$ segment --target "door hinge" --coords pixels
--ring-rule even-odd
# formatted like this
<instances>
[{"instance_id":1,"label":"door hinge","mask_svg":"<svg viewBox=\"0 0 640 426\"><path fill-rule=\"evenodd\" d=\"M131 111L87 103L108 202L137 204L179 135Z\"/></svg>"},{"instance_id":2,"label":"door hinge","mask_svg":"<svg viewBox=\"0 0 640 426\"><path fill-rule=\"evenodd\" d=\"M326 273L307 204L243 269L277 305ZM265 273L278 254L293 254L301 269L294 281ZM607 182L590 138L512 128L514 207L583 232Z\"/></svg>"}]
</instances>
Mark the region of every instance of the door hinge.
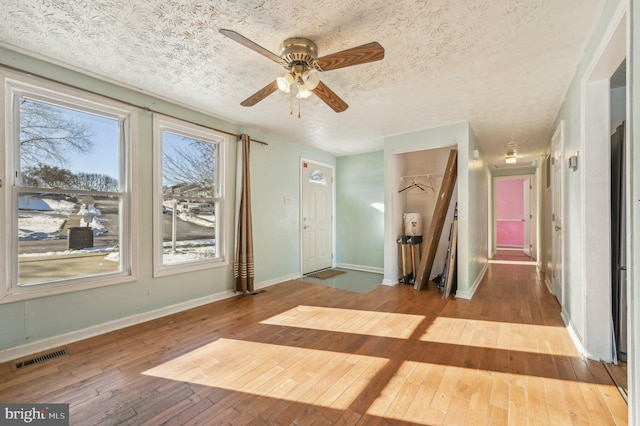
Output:
<instances>
[{"instance_id":1,"label":"door hinge","mask_svg":"<svg viewBox=\"0 0 640 426\"><path fill-rule=\"evenodd\" d=\"M529 215L530 219L532 219L532 215L531 214Z\"/></svg>"},{"instance_id":2,"label":"door hinge","mask_svg":"<svg viewBox=\"0 0 640 426\"><path fill-rule=\"evenodd\" d=\"M552 214L552 221L553 221L557 220L555 218L555 214Z\"/></svg>"},{"instance_id":3,"label":"door hinge","mask_svg":"<svg viewBox=\"0 0 640 426\"><path fill-rule=\"evenodd\" d=\"M551 165L555 165L555 157L551 157Z\"/></svg>"}]
</instances>

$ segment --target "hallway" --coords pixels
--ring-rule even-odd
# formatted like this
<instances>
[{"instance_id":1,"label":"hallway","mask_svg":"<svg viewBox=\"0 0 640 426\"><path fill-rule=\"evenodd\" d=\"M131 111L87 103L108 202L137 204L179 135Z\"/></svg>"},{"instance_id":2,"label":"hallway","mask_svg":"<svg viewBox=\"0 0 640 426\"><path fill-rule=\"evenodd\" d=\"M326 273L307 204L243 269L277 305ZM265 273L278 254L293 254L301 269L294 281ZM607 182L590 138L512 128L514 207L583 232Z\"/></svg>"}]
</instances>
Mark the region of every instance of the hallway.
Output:
<instances>
[{"instance_id":1,"label":"hallway","mask_svg":"<svg viewBox=\"0 0 640 426\"><path fill-rule=\"evenodd\" d=\"M71 425L120 424L293 424L339 424L354 425L396 424L423 425L444 424L501 425L627 424L627 406L601 364L584 360L576 351L560 317L559 307L532 266L491 264L473 300L442 299L432 285L426 291L415 292L412 286L379 287L367 293L357 293L300 281L289 281L272 286L257 294L235 297L69 345L70 355L13 372L7 363L0 366L0 401L70 403Z\"/></svg>"},{"instance_id":2,"label":"hallway","mask_svg":"<svg viewBox=\"0 0 640 426\"><path fill-rule=\"evenodd\" d=\"M530 256L526 254L520 249L506 249L498 247L496 250L496 253L491 260L504 262L505 261L514 262L524 264L535 264L535 259Z\"/></svg>"}]
</instances>

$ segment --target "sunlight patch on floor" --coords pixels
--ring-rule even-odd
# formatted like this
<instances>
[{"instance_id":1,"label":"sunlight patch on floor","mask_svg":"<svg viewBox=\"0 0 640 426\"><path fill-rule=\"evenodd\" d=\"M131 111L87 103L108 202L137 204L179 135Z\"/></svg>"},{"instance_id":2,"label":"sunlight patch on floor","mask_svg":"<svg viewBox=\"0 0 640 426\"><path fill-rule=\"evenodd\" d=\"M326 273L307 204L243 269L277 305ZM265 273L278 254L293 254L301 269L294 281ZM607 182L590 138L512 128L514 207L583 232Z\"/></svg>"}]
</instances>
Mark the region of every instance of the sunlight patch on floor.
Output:
<instances>
[{"instance_id":1,"label":"sunlight patch on floor","mask_svg":"<svg viewBox=\"0 0 640 426\"><path fill-rule=\"evenodd\" d=\"M343 410L347 408L369 384L371 379L387 364L388 360L383 358L252 342L229 339L220 339L144 372L143 374L178 381L182 381L240 392Z\"/></svg>"},{"instance_id":2,"label":"sunlight patch on floor","mask_svg":"<svg viewBox=\"0 0 640 426\"><path fill-rule=\"evenodd\" d=\"M425 333L421 336L420 340L425 341L449 344L491 348L501 350L513 350L534 353L549 354L565 356L579 356L577 350L571 345L567 344L566 337L566 329L562 327L515 323L444 317L437 317Z\"/></svg>"},{"instance_id":3,"label":"sunlight patch on floor","mask_svg":"<svg viewBox=\"0 0 640 426\"><path fill-rule=\"evenodd\" d=\"M386 337L402 339L408 339L425 317L420 315L415 315L370 311L321 307L302 305L260 322L264 324L277 325L346 333L351 333L382 337Z\"/></svg>"}]
</instances>

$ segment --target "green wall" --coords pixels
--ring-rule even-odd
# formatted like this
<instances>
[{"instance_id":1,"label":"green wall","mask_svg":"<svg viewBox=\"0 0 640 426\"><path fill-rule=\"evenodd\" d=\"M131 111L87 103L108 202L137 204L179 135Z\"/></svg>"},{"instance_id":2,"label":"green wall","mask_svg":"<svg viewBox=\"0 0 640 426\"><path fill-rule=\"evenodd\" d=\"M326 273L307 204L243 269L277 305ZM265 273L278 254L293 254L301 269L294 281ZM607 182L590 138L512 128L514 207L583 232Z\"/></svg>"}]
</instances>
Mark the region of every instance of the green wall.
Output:
<instances>
[{"instance_id":1,"label":"green wall","mask_svg":"<svg viewBox=\"0 0 640 426\"><path fill-rule=\"evenodd\" d=\"M337 251L336 262L364 269L372 268L381 272L384 265L384 213L371 205L375 203L384 204L384 151L379 151L365 154L342 157L337 158L336 185Z\"/></svg>"},{"instance_id":2,"label":"green wall","mask_svg":"<svg viewBox=\"0 0 640 426\"><path fill-rule=\"evenodd\" d=\"M458 149L458 175L457 179L459 240L458 241L458 297L471 298L487 265L488 220L488 183L489 175L488 164L481 151L479 160L473 159L472 152L479 148L468 122L463 122L402 135L385 138L384 146L385 166L385 249L387 254L385 258L385 284L395 284L399 280L396 241L401 232L399 227L402 210L397 191L397 183L400 176L397 154L456 145Z\"/></svg>"},{"instance_id":3,"label":"green wall","mask_svg":"<svg viewBox=\"0 0 640 426\"><path fill-rule=\"evenodd\" d=\"M6 350L35 342L41 347L28 346L33 352L67 341L117 328L132 322L143 320L178 306L201 303L215 297L229 296L233 287L232 264L222 267L158 278L153 277L152 251L153 219L152 214L153 196L152 173L153 168L152 143L152 113L139 108L137 114L138 123L136 163L133 168L138 184L136 203L139 218L132 229L137 240L138 279L131 283L115 285L10 303L0 304L0 359L12 355ZM300 272L299 179L299 158L303 157L335 165L335 157L290 141L286 141L253 131L249 126L244 128L184 107L121 87L5 49L0 47L0 65L43 76L72 86L144 107L199 124L235 133L246 132L255 138L269 143L268 147L253 143L251 160L255 251L256 285L259 286L298 276ZM229 137L226 148L226 187L227 203L223 211L225 226L227 259L231 259L233 255L235 205L236 149L235 138ZM0 208L4 208L4 194L0 194ZM284 195L290 197L290 204L284 204Z\"/></svg>"},{"instance_id":4,"label":"green wall","mask_svg":"<svg viewBox=\"0 0 640 426\"><path fill-rule=\"evenodd\" d=\"M301 267L300 248L301 244L300 225L300 159L304 158L326 164L335 165L335 157L297 144L278 142L266 135L260 137L256 134L256 139L268 142L270 146L265 146L254 144L251 148L252 213L254 233L254 250L256 283L272 283L285 278L299 277ZM285 197L289 200L285 204Z\"/></svg>"},{"instance_id":5,"label":"green wall","mask_svg":"<svg viewBox=\"0 0 640 426\"><path fill-rule=\"evenodd\" d=\"M565 169L565 180L562 194L564 209L563 229L564 233L564 298L563 313L580 341L585 344L586 321L585 300L587 296L583 276L585 268L583 253L585 227L583 209L583 191L585 183L585 167L581 166L575 173ZM582 131L583 81L586 77L588 69L595 57L597 50L603 41L607 28L610 24L617 9L622 2L618 0L608 0L605 5L592 37L587 44L585 51L564 101L555 120L554 129L564 120L564 153L566 160L578 150L583 154L581 145L583 137Z\"/></svg>"}]
</instances>

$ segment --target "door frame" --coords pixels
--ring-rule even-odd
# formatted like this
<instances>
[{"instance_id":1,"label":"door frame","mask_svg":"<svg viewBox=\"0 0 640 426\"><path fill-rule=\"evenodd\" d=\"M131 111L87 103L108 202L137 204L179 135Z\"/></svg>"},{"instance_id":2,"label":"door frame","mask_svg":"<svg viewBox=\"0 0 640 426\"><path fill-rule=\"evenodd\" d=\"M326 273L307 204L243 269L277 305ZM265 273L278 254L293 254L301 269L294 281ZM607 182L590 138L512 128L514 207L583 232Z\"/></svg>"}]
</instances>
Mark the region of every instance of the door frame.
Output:
<instances>
[{"instance_id":1,"label":"door frame","mask_svg":"<svg viewBox=\"0 0 640 426\"><path fill-rule=\"evenodd\" d=\"M303 224L303 216L304 212L303 207L304 200L303 179L303 164L306 163L316 165L323 167L330 168L332 172L331 192L332 206L332 227L331 231L332 235L332 267L335 267L336 263L336 191L335 189L336 181L335 177L336 173L336 166L334 165L303 157L301 155L299 163L299 251L300 255L299 264L299 273L302 277L304 269L304 263Z\"/></svg>"},{"instance_id":2,"label":"door frame","mask_svg":"<svg viewBox=\"0 0 640 426\"><path fill-rule=\"evenodd\" d=\"M582 280L584 290L581 307L584 320L584 324L582 332L585 355L589 358L609 362L613 361L613 345L611 297L611 254L610 249L611 235L609 226L598 226L610 222L610 140L611 136L610 121L610 78L625 58L629 58L628 16L626 3L622 2L612 18L581 81L581 93L582 97L581 116L580 164L581 174L581 205L583 224L581 231L582 237L582 248L581 259L584 266ZM630 362L628 371L629 375L634 374L634 365ZM629 99L629 76L627 72L627 99ZM629 124L629 108L627 108L626 119ZM633 344L628 346L633 352ZM628 279L627 286L632 283ZM630 317L633 311L629 310Z\"/></svg>"},{"instance_id":3,"label":"door frame","mask_svg":"<svg viewBox=\"0 0 640 426\"><path fill-rule=\"evenodd\" d=\"M565 254L565 247L566 241L564 229L566 225L565 220L565 211L563 191L565 186L565 127L564 120L561 120L555 129L551 141L551 146L549 168L550 166L550 178L551 198L550 203L547 207L551 212L551 220L548 225L551 229L551 240L546 243L551 245L551 270L546 272L551 274L551 292L557 298L561 308L561 315L565 323L569 323L565 311L566 281ZM561 268L560 275L559 297L555 294L556 286L554 279L554 269L556 264L560 264ZM556 260L557 253L555 251L557 232L560 234L560 248L559 259ZM560 222L560 230L555 232L556 221L554 217L555 213L559 216ZM558 186L555 179L556 167L560 175ZM559 157L554 157L557 150ZM555 206L558 199L559 205ZM556 151L556 142L558 145Z\"/></svg>"},{"instance_id":4,"label":"door frame","mask_svg":"<svg viewBox=\"0 0 640 426\"><path fill-rule=\"evenodd\" d=\"M497 181L502 180L516 180L529 178L532 188L530 191L530 213L532 216L530 224L531 232L530 237L532 248L532 257L538 257L536 248L539 247L539 242L537 230L540 225L540 221L537 208L539 201L536 195L538 190L537 184L536 174L517 174L519 175L499 176L493 176L492 179L492 221L492 231L491 251L489 259L493 258L497 252L497 216L496 212L497 194Z\"/></svg>"}]
</instances>

